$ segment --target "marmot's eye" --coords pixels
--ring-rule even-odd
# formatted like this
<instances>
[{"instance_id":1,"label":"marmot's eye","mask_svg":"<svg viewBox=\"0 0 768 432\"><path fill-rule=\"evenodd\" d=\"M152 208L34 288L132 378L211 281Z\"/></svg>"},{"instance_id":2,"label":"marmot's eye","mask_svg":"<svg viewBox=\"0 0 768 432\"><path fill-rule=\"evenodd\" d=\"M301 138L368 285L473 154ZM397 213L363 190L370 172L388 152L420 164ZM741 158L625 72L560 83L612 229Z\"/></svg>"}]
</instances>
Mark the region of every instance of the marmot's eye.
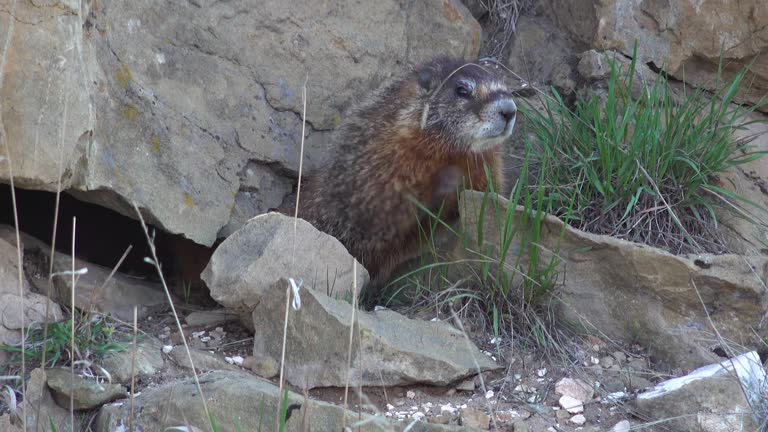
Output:
<instances>
[{"instance_id":1,"label":"marmot's eye","mask_svg":"<svg viewBox=\"0 0 768 432\"><path fill-rule=\"evenodd\" d=\"M461 81L457 83L455 90L456 95L463 98L468 98L472 95L473 91L473 87L471 83L465 81Z\"/></svg>"}]
</instances>

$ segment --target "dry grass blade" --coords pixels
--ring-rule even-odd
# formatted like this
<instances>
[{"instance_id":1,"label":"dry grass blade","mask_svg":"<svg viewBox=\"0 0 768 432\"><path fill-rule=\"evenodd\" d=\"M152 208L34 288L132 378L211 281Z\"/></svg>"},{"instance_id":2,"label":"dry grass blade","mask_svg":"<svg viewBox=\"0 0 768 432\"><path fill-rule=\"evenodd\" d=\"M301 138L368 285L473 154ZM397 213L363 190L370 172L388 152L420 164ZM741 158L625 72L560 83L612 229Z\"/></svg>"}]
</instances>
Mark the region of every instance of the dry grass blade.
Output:
<instances>
[{"instance_id":1,"label":"dry grass blade","mask_svg":"<svg viewBox=\"0 0 768 432\"><path fill-rule=\"evenodd\" d=\"M482 51L484 56L495 57L502 57L513 36L516 32L517 22L521 14L533 5L535 1L529 0L487 0L481 2L488 15L490 33L486 38Z\"/></svg>"},{"instance_id":2,"label":"dry grass blade","mask_svg":"<svg viewBox=\"0 0 768 432\"><path fill-rule=\"evenodd\" d=\"M137 323L138 313L138 308L135 304L134 308L133 319L133 341L132 345L131 368L131 376L130 399L129 426L129 431L134 432L134 410L135 388L135 367L137 348L137 341L138 327Z\"/></svg>"},{"instance_id":3,"label":"dry grass blade","mask_svg":"<svg viewBox=\"0 0 768 432\"><path fill-rule=\"evenodd\" d=\"M350 321L349 341L348 348L346 379L344 397L342 429L346 427L346 413L348 405L348 393L351 367L352 351L355 322L357 307L357 282L356 284L357 275L356 266L357 262L353 257L353 282L352 305L352 311Z\"/></svg>"},{"instance_id":4,"label":"dry grass blade","mask_svg":"<svg viewBox=\"0 0 768 432\"><path fill-rule=\"evenodd\" d=\"M142 214L137 204L134 201L132 204L141 224L144 233L152 256L151 258L145 258L145 261L153 265L157 272L164 290L169 305L186 352L197 390L199 392L205 415L208 420L208 425L211 431L214 432L210 414L204 394L200 385L197 370L194 364L188 344L167 284L158 259L153 237L150 234Z\"/></svg>"},{"instance_id":5,"label":"dry grass blade","mask_svg":"<svg viewBox=\"0 0 768 432\"><path fill-rule=\"evenodd\" d=\"M305 138L307 95L307 88L308 76L307 74L302 89L303 102L302 123L302 131L300 145L299 168L298 174L296 204L295 205L291 260L293 262L295 258L296 238L300 200L301 185L303 166L303 161ZM276 414L276 430L280 431L280 425L282 421L283 401L285 355L287 338L287 329L288 325L291 287L289 285L286 291L286 306L284 322L283 339L282 343L279 378L279 395Z\"/></svg>"},{"instance_id":6,"label":"dry grass blade","mask_svg":"<svg viewBox=\"0 0 768 432\"><path fill-rule=\"evenodd\" d=\"M75 387L74 383L75 353L75 299L76 272L75 268L76 244L76 218L73 216L72 233L71 264L71 297L70 301L71 315L71 335L70 348L71 352L70 373L70 385L73 390ZM74 390L70 394L70 423L71 431L75 431L74 424Z\"/></svg>"}]
</instances>

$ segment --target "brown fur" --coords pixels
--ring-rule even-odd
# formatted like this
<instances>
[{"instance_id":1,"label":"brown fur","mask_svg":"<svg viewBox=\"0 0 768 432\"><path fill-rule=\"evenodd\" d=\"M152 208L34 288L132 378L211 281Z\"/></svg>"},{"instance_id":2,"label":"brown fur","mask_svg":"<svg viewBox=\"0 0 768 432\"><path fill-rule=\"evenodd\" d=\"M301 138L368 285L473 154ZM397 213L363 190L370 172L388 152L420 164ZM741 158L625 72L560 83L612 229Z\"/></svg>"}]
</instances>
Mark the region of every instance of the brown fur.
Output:
<instances>
[{"instance_id":1,"label":"brown fur","mask_svg":"<svg viewBox=\"0 0 768 432\"><path fill-rule=\"evenodd\" d=\"M484 101L456 100L455 80L467 76L477 82L476 97L488 98L492 92L497 97L511 99L511 94L494 83L493 92L484 84L501 82L500 73L491 66L480 67L476 65L462 68L446 81L447 75L466 62L449 59L436 59L380 90L366 103L354 110L340 128L340 140L333 164L310 180L302 193L299 216L340 240L371 274L373 285L379 287L391 274L395 267L418 253L419 222L427 217L413 202L411 197L436 212L444 201L443 214L449 221L456 218L458 210L456 189L462 182L477 190L486 190L487 180L483 165L487 164L492 174L495 190L499 191L504 185L500 145L478 151L469 147L472 141L458 136L468 127L464 120L473 121L485 105ZM422 128L422 113L426 103L430 104L426 127Z\"/></svg>"}]
</instances>

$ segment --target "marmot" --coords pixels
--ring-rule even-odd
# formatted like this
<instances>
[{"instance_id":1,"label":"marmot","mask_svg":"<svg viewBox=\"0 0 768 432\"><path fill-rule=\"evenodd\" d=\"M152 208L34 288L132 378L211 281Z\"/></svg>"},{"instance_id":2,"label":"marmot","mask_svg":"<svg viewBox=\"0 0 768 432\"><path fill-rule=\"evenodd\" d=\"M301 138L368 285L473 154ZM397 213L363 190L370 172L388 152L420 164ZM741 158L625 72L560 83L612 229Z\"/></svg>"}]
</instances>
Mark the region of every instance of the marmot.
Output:
<instances>
[{"instance_id":1,"label":"marmot","mask_svg":"<svg viewBox=\"0 0 768 432\"><path fill-rule=\"evenodd\" d=\"M468 62L458 59L440 57L415 68L402 77L376 91L368 101L353 109L340 126L338 146L331 166L310 178L301 196L298 215L320 230L336 237L369 271L373 288L380 288L398 264L418 255L419 222L429 218L412 200L416 200L436 213L440 208L443 220L453 221L458 215L457 189L462 185L481 191L486 190L488 180L483 164L489 168L496 192L503 186L502 145L511 135L515 122L517 108L512 98L512 91L498 65L491 62Z\"/></svg>"}]
</instances>

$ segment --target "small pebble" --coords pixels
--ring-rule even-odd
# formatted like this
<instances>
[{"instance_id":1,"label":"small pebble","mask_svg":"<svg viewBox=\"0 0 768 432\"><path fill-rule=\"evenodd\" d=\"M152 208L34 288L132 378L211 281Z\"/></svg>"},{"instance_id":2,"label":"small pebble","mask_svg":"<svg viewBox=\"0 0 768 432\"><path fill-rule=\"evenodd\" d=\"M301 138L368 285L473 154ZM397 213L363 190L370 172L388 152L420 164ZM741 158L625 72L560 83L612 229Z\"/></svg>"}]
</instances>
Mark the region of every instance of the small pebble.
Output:
<instances>
[{"instance_id":1,"label":"small pebble","mask_svg":"<svg viewBox=\"0 0 768 432\"><path fill-rule=\"evenodd\" d=\"M614 366L615 361L613 357L609 356L606 356L600 359L600 365L604 368L608 369Z\"/></svg>"},{"instance_id":2,"label":"small pebble","mask_svg":"<svg viewBox=\"0 0 768 432\"><path fill-rule=\"evenodd\" d=\"M614 425L610 430L610 432L629 432L631 428L631 423L627 420L622 420Z\"/></svg>"},{"instance_id":3,"label":"small pebble","mask_svg":"<svg viewBox=\"0 0 768 432\"><path fill-rule=\"evenodd\" d=\"M174 346L172 345L164 345L162 348L162 352L166 354L169 354L174 348Z\"/></svg>"},{"instance_id":4,"label":"small pebble","mask_svg":"<svg viewBox=\"0 0 768 432\"><path fill-rule=\"evenodd\" d=\"M583 425L586 423L586 419L582 414L578 414L570 418L570 422L579 426Z\"/></svg>"},{"instance_id":5,"label":"small pebble","mask_svg":"<svg viewBox=\"0 0 768 432\"><path fill-rule=\"evenodd\" d=\"M560 406L572 414L577 414L583 412L584 408L583 405L583 401L579 400L567 395L565 395L560 398L558 402Z\"/></svg>"}]
</instances>

